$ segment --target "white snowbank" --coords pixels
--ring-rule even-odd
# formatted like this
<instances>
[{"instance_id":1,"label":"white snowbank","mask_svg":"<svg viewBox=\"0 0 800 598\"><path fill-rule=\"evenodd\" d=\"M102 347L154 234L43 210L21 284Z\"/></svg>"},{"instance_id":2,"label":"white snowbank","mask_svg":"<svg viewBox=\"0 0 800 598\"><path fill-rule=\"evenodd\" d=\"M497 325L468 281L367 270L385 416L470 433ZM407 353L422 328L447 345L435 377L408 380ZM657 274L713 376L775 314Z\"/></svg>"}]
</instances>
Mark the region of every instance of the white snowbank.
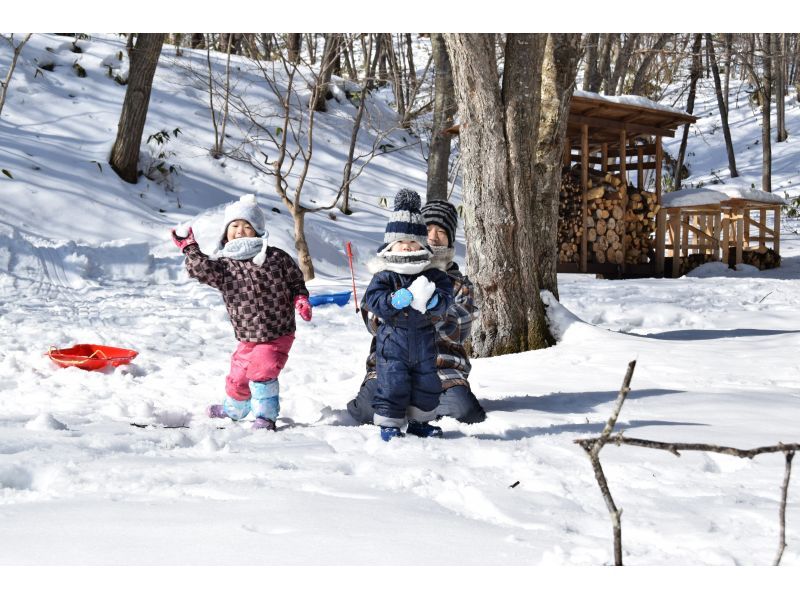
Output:
<instances>
[{"instance_id":1,"label":"white snowbank","mask_svg":"<svg viewBox=\"0 0 800 598\"><path fill-rule=\"evenodd\" d=\"M719 206L720 202L728 199L728 196L719 191L705 187L701 188L693 188L683 189L663 194L661 198L663 208L689 207L696 206L712 205Z\"/></svg>"}]
</instances>

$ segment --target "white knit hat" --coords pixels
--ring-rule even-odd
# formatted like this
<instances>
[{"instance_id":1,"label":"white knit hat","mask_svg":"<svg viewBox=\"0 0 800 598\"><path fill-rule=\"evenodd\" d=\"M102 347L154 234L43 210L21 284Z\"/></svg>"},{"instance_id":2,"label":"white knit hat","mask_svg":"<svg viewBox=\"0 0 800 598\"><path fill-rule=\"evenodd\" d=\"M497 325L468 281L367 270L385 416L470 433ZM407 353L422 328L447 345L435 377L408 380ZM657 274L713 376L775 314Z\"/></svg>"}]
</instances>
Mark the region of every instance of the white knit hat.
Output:
<instances>
[{"instance_id":1,"label":"white knit hat","mask_svg":"<svg viewBox=\"0 0 800 598\"><path fill-rule=\"evenodd\" d=\"M236 220L246 220L253 228L258 236L263 236L266 231L265 220L265 215L258 205L254 194L248 194L240 197L238 201L232 203L226 206L224 213L224 225L222 229L222 241L226 240L227 230L230 223Z\"/></svg>"},{"instance_id":2,"label":"white knit hat","mask_svg":"<svg viewBox=\"0 0 800 598\"><path fill-rule=\"evenodd\" d=\"M223 219L224 223L219 241L218 248L215 254L219 254L227 241L227 230L230 223L236 220L245 220L252 226L258 236L263 238L263 243L260 251L253 259L254 263L259 266L263 264L266 257L268 233L266 229L266 219L263 211L259 208L254 194L247 194L240 197L240 199L226 206Z\"/></svg>"}]
</instances>

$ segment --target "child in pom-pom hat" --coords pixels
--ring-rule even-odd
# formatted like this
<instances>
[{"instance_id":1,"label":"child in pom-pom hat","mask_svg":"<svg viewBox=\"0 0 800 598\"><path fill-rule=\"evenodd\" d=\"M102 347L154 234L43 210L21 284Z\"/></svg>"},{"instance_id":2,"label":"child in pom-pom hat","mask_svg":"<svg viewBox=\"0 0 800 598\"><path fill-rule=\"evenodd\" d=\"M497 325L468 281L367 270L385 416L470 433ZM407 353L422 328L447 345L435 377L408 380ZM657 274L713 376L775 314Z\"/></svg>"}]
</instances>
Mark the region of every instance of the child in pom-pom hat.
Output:
<instances>
[{"instance_id":1,"label":"child in pom-pom hat","mask_svg":"<svg viewBox=\"0 0 800 598\"><path fill-rule=\"evenodd\" d=\"M222 404L209 405L206 412L209 417L242 420L251 410L255 416L254 429L274 430L279 411L279 390L278 375L285 365L295 337L295 308L305 321L311 320L312 311L302 273L292 258L282 250L268 245L265 218L253 195L247 195L226 207L219 245L210 257L201 252L190 227L184 237L172 230L173 240L186 256L185 265L190 276L221 291L228 312L239 344L231 359L230 372L226 379L226 396Z\"/></svg>"},{"instance_id":2,"label":"child in pom-pom hat","mask_svg":"<svg viewBox=\"0 0 800 598\"><path fill-rule=\"evenodd\" d=\"M441 428L431 425L442 389L436 366L436 334L432 317L443 315L452 302L452 284L448 276L431 264L432 253L427 240L427 228L420 212L420 196L410 189L402 189L396 194L393 212L385 231L384 242L368 265L373 276L364 296L363 306L379 318L376 344L378 389L373 400L374 416L372 422L381 427L381 438L385 440L404 435L402 429L407 426L406 432L421 437L442 436Z\"/></svg>"}]
</instances>

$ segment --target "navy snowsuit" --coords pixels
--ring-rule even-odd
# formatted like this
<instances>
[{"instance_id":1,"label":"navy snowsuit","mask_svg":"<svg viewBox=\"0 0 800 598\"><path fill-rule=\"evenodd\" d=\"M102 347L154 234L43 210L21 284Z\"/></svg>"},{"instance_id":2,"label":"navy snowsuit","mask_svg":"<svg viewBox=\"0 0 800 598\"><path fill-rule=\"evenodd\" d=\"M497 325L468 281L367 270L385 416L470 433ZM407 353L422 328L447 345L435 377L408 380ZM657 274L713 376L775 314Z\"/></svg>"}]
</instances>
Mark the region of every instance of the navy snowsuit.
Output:
<instances>
[{"instance_id":1,"label":"navy snowsuit","mask_svg":"<svg viewBox=\"0 0 800 598\"><path fill-rule=\"evenodd\" d=\"M376 338L376 365L379 384L373 400L376 425L400 426L405 423L407 414L412 419L427 421L434 418L442 388L436 365L437 352L435 327L431 316L442 316L453 301L451 279L439 269L430 269L418 274L402 274L386 270L375 273L364 297L364 303L367 309L381 319ZM438 303L424 314L409 306L399 310L391 305L391 295L401 288L407 288L418 276L424 276L437 286L433 296L438 296Z\"/></svg>"}]
</instances>

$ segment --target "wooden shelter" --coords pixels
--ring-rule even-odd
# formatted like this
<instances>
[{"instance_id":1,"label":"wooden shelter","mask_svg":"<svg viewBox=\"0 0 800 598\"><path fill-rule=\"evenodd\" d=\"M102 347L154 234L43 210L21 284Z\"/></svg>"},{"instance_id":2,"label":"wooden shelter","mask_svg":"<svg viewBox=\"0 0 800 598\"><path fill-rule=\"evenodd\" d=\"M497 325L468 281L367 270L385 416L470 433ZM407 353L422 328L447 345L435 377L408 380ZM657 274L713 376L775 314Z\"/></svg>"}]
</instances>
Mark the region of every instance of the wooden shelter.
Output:
<instances>
[{"instance_id":1,"label":"wooden shelter","mask_svg":"<svg viewBox=\"0 0 800 598\"><path fill-rule=\"evenodd\" d=\"M780 265L780 215L784 202L780 197L774 194L729 184L682 190L666 194L663 198L663 208L659 214L666 222L660 242L670 254L672 262L668 272L673 277L679 276L693 267L708 261L721 261L732 266L749 263L762 269ZM771 228L767 217L771 212L773 217Z\"/></svg>"},{"instance_id":2,"label":"wooden shelter","mask_svg":"<svg viewBox=\"0 0 800 598\"><path fill-rule=\"evenodd\" d=\"M564 151L564 166L580 173L580 215L575 236L579 250L575 261L559 261L559 272L585 272L614 275L650 275L663 273L665 247L663 241L666 222L660 212L661 185L663 156L662 141L664 137L674 137L680 126L696 122L696 118L686 113L662 106L644 98L625 96L608 96L576 91L571 102ZM611 233L612 247L599 249L617 257L612 262L602 259L590 260L590 224L597 224L595 217L589 213L589 196L592 183L603 176L603 183L621 181L620 185L608 195L618 215L622 215L622 224L613 216L615 230ZM643 257L639 248L631 247L637 241L631 224L644 219L653 219L655 260ZM653 192L647 192L644 188L647 171L655 171ZM648 200L639 199L641 205L635 208L631 204L631 196L636 193ZM604 217L608 209L600 209L597 216ZM635 250L637 254L632 260L630 253ZM636 187L630 184L635 175ZM606 224L603 229L611 228Z\"/></svg>"}]
</instances>

